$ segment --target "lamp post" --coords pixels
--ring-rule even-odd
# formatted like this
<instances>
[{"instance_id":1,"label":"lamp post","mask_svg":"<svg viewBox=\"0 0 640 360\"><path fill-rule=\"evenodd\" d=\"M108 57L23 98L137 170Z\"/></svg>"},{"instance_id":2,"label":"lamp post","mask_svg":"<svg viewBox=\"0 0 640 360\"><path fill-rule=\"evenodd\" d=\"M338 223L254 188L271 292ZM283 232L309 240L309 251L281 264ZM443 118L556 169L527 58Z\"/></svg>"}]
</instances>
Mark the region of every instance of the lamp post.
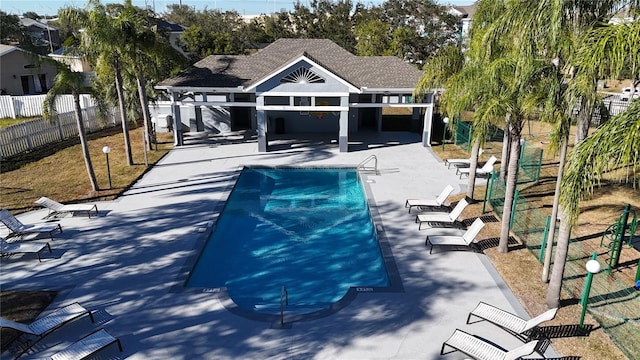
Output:
<instances>
[{"instance_id":1,"label":"lamp post","mask_svg":"<svg viewBox=\"0 0 640 360\"><path fill-rule=\"evenodd\" d=\"M445 147L445 143L447 127L448 125L449 119L448 117L444 117L443 120L444 124L444 128L442 140L442 149L444 152Z\"/></svg>"},{"instance_id":2,"label":"lamp post","mask_svg":"<svg viewBox=\"0 0 640 360\"><path fill-rule=\"evenodd\" d=\"M588 272L582 296L580 303L582 307L581 317L579 323L579 328L583 330L584 317L585 317L588 300L589 295L593 277L594 274L598 273L601 269L600 265L596 259L597 257L597 252L594 252L590 260L586 263L585 267Z\"/></svg>"},{"instance_id":3,"label":"lamp post","mask_svg":"<svg viewBox=\"0 0 640 360\"><path fill-rule=\"evenodd\" d=\"M107 173L108 173L109 189L113 188L112 187L111 177L110 174L109 157L108 155L110 151L111 150L109 146L104 146L102 149L102 150L106 157Z\"/></svg>"}]
</instances>

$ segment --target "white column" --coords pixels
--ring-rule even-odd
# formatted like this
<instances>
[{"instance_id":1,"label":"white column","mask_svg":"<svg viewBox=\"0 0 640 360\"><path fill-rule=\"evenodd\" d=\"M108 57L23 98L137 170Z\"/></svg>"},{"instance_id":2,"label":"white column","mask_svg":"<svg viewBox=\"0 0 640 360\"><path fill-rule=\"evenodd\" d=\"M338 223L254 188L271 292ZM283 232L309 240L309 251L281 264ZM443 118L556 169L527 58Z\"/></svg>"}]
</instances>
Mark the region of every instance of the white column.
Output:
<instances>
[{"instance_id":1,"label":"white column","mask_svg":"<svg viewBox=\"0 0 640 360\"><path fill-rule=\"evenodd\" d=\"M171 101L171 105L173 121L174 137L174 146L183 146L182 131L182 125L180 117L180 106L175 102L179 97L179 93L175 92L170 93Z\"/></svg>"},{"instance_id":2,"label":"white column","mask_svg":"<svg viewBox=\"0 0 640 360\"><path fill-rule=\"evenodd\" d=\"M347 110L340 111L339 128L339 152L348 152L348 141L349 119L349 113L348 109L349 103L349 99L348 95L346 96L342 96L340 100L340 107L347 107Z\"/></svg>"},{"instance_id":3,"label":"white column","mask_svg":"<svg viewBox=\"0 0 640 360\"><path fill-rule=\"evenodd\" d=\"M268 130L267 125L266 110L257 110L257 125L258 147L258 152L267 152L268 142L267 138L267 134ZM264 96L256 96L256 104L258 108L264 106Z\"/></svg>"},{"instance_id":4,"label":"white column","mask_svg":"<svg viewBox=\"0 0 640 360\"><path fill-rule=\"evenodd\" d=\"M431 147L432 126L433 116L433 94L427 94L427 98L429 106L425 108L424 122L423 127L422 138L422 142L424 147Z\"/></svg>"}]
</instances>

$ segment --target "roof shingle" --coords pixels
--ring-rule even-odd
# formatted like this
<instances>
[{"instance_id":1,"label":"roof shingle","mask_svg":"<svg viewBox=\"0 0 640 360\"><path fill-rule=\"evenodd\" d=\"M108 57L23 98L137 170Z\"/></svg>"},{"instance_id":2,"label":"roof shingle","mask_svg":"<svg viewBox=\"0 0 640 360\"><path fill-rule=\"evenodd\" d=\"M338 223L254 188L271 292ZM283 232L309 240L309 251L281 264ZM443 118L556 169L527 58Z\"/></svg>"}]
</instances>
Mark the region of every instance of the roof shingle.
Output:
<instances>
[{"instance_id":1,"label":"roof shingle","mask_svg":"<svg viewBox=\"0 0 640 360\"><path fill-rule=\"evenodd\" d=\"M173 77L162 81L158 85L164 87L178 86L183 87L247 87L263 79L281 67L296 58L305 55L337 76L357 87L380 88L413 88L421 76L421 72L413 66L404 62L396 57L386 56L365 57L352 54L328 39L280 39L252 55L212 55L196 63Z\"/></svg>"}]
</instances>

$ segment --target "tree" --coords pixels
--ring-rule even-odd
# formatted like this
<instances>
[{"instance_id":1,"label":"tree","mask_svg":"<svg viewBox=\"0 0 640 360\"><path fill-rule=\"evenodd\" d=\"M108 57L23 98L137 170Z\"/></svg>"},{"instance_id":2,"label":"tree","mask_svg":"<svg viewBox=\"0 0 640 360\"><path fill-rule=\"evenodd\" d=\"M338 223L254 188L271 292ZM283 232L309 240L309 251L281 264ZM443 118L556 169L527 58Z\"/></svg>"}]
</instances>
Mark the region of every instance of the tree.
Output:
<instances>
[{"instance_id":1,"label":"tree","mask_svg":"<svg viewBox=\"0 0 640 360\"><path fill-rule=\"evenodd\" d=\"M614 117L597 130L593 135L586 138L575 147L568 160L569 166L562 181L559 201L562 207L563 216L561 217L557 248L546 299L547 307L557 307L559 303L563 276L568 251L571 228L577 221L579 213L579 201L592 195L601 175L606 171L620 167L629 167L637 172L640 167L640 102L632 101L630 107L623 113ZM596 78L606 75L617 77L626 68L634 79L640 78L640 56L637 45L640 38L640 23L636 21L629 24L611 24L593 29L585 33L578 46L577 61L589 76L592 85Z\"/></svg>"},{"instance_id":2,"label":"tree","mask_svg":"<svg viewBox=\"0 0 640 360\"><path fill-rule=\"evenodd\" d=\"M421 65L430 57L437 53L438 49L446 46L459 44L458 35L460 31L459 24L461 19L449 13L448 7L439 5L432 1L409 0L388 0L380 5L383 11L383 21L390 24L394 36L394 43L396 51L403 51L399 54L393 54L415 64Z\"/></svg>"},{"instance_id":3,"label":"tree","mask_svg":"<svg viewBox=\"0 0 640 360\"><path fill-rule=\"evenodd\" d=\"M356 25L354 30L354 34L357 40L356 47L356 54L360 56L375 56L387 54L390 46L389 25L380 20L372 19L367 22Z\"/></svg>"},{"instance_id":4,"label":"tree","mask_svg":"<svg viewBox=\"0 0 640 360\"><path fill-rule=\"evenodd\" d=\"M23 17L26 18L28 18L33 20L37 20L41 17L38 14L32 11L27 12L23 13Z\"/></svg>"},{"instance_id":5,"label":"tree","mask_svg":"<svg viewBox=\"0 0 640 360\"><path fill-rule=\"evenodd\" d=\"M496 113L496 103L491 100L495 97L489 92L490 88L485 86L492 76L490 72L484 71L488 68L482 63L470 58L466 62L462 49L458 46L451 45L442 49L433 57L427 60L422 76L416 88L416 95L421 95L433 89L440 88L445 88L441 101L444 112L454 120L460 117L462 112L468 110L474 110L473 125L473 144L470 158L471 162L466 198L472 201L474 196L476 173L479 151L490 129L491 125L502 118L501 113Z\"/></svg>"},{"instance_id":6,"label":"tree","mask_svg":"<svg viewBox=\"0 0 640 360\"><path fill-rule=\"evenodd\" d=\"M99 78L103 69L109 69L114 74L118 103L122 126L126 159L129 166L133 165L133 159L131 150L128 121L122 79L122 51L126 40L121 36L122 30L131 24L120 21L110 11L113 7L104 7L99 0L89 0L86 10L78 10L71 8L62 9L59 13L60 17L66 21L76 24L85 30L80 34L80 49L89 59L94 70Z\"/></svg>"},{"instance_id":7,"label":"tree","mask_svg":"<svg viewBox=\"0 0 640 360\"><path fill-rule=\"evenodd\" d=\"M10 44L15 43L20 41L23 37L20 20L18 16L5 13L4 11L0 11L0 30L1 40L0 38L2 44Z\"/></svg>"},{"instance_id":8,"label":"tree","mask_svg":"<svg viewBox=\"0 0 640 360\"><path fill-rule=\"evenodd\" d=\"M127 64L132 76L135 80L135 86L137 90L137 96L141 111L131 112L135 114L142 112L145 131L145 142L150 149L152 145L150 141L151 131L151 120L147 90L147 73L158 76L158 68L154 65L163 62L176 64L176 59L180 56L170 45L168 41L158 30L157 22L150 11L132 6L131 1L127 0L118 13L117 19L127 25L121 27L121 35L124 39L124 46L121 53L123 61Z\"/></svg>"},{"instance_id":9,"label":"tree","mask_svg":"<svg viewBox=\"0 0 640 360\"><path fill-rule=\"evenodd\" d=\"M355 25L353 20L351 11L353 6L352 0L340 0L335 2L328 0L310 0L309 8L298 2L294 5L294 10L291 15L293 26L296 30L299 37L304 38L322 38L331 40L348 51L354 52L356 41L352 30Z\"/></svg>"},{"instance_id":10,"label":"tree","mask_svg":"<svg viewBox=\"0 0 640 360\"><path fill-rule=\"evenodd\" d=\"M99 114L105 114L106 110L104 104L100 99L96 92L89 87L85 86L85 79L83 73L73 72L67 64L58 63L58 73L54 79L51 89L47 93L43 105L43 117L50 121L57 115L56 106L56 100L60 95L69 93L73 96L75 117L85 165L91 186L93 191L98 191L98 186L89 151L88 146L80 102L80 93L91 94L98 104Z\"/></svg>"},{"instance_id":11,"label":"tree","mask_svg":"<svg viewBox=\"0 0 640 360\"><path fill-rule=\"evenodd\" d=\"M262 17L264 21L264 30L266 38L264 42L272 42L278 39L283 38L289 38L294 37L294 32L291 20L288 12L284 11L279 11L281 12L274 13L270 15L266 15Z\"/></svg>"}]
</instances>

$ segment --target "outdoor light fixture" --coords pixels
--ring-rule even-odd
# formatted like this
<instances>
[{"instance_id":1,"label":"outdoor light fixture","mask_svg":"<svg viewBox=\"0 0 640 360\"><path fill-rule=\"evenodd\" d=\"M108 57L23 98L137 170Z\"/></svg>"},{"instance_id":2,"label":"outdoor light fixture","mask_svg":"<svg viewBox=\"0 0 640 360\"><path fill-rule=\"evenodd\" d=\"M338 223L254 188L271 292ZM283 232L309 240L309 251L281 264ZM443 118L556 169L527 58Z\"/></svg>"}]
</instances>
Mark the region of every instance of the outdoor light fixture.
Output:
<instances>
[{"instance_id":1,"label":"outdoor light fixture","mask_svg":"<svg viewBox=\"0 0 640 360\"><path fill-rule=\"evenodd\" d=\"M109 153L111 150L109 146L104 146L102 149L102 150L106 157L107 173L108 174L109 188L110 190L112 187L112 185L110 173L109 158Z\"/></svg>"},{"instance_id":2,"label":"outdoor light fixture","mask_svg":"<svg viewBox=\"0 0 640 360\"><path fill-rule=\"evenodd\" d=\"M588 272L582 296L580 303L582 307L581 318L580 316L579 327L581 329L583 328L584 318L585 317L588 300L589 295L592 282L593 275L601 271L601 267L598 261L596 260L597 256L597 252L593 252L591 259L585 264L586 271Z\"/></svg>"},{"instance_id":3,"label":"outdoor light fixture","mask_svg":"<svg viewBox=\"0 0 640 360\"><path fill-rule=\"evenodd\" d=\"M447 117L445 117L442 119L444 123L444 129L442 139L442 149L444 152L445 147L445 143L447 127L448 126L449 118Z\"/></svg>"}]
</instances>

